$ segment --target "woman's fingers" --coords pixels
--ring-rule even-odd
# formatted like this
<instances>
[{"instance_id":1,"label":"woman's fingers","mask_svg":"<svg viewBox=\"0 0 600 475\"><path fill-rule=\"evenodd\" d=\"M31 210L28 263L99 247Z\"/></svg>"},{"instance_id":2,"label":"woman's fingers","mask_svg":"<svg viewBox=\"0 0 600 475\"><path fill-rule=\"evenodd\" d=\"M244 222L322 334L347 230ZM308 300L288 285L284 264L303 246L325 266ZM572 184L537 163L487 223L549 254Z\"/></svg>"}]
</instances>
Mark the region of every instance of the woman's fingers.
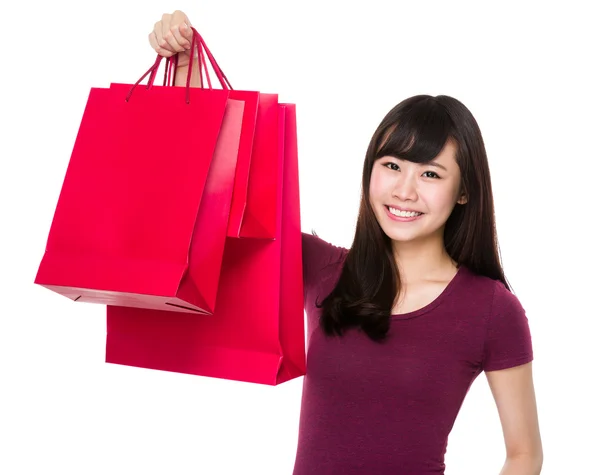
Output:
<instances>
[{"instance_id":1,"label":"woman's fingers","mask_svg":"<svg viewBox=\"0 0 600 475\"><path fill-rule=\"evenodd\" d=\"M188 30L190 33L192 32L191 28L188 28L186 24L182 23L175 26L172 26L170 30L178 44L186 50L191 47L191 33L190 35L187 34ZM189 39L185 36L189 36Z\"/></svg>"},{"instance_id":2,"label":"woman's fingers","mask_svg":"<svg viewBox=\"0 0 600 475\"><path fill-rule=\"evenodd\" d=\"M153 30L149 35L149 41L153 49L159 54L165 57L169 57L182 52L189 54L193 37L193 32L186 15L177 9L173 14L163 14L161 20L155 23Z\"/></svg>"},{"instance_id":3,"label":"woman's fingers","mask_svg":"<svg viewBox=\"0 0 600 475\"><path fill-rule=\"evenodd\" d=\"M169 49L163 48L159 43L159 39L157 35L157 28L163 29L160 25L160 22L158 22L155 27L155 28L149 35L149 41L152 48L159 54L164 57L169 57L176 53ZM162 32L161 35L162 37Z\"/></svg>"},{"instance_id":4,"label":"woman's fingers","mask_svg":"<svg viewBox=\"0 0 600 475\"><path fill-rule=\"evenodd\" d=\"M164 14L161 23L162 29L161 34L162 38L158 38L158 42L160 47L167 49L173 52L181 52L185 50L182 44L179 43L175 33L181 38L183 37L179 34L179 25L172 22L172 15L168 14Z\"/></svg>"}]
</instances>

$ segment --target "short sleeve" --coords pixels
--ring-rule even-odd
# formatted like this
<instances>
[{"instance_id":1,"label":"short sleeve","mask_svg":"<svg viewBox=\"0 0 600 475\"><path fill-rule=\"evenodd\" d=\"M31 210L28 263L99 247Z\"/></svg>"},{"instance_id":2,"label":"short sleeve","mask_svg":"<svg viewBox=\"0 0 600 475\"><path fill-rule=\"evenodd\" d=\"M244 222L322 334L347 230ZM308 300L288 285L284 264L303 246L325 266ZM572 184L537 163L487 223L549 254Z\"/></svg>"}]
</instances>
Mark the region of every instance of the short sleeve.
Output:
<instances>
[{"instance_id":1,"label":"short sleeve","mask_svg":"<svg viewBox=\"0 0 600 475\"><path fill-rule=\"evenodd\" d=\"M533 354L532 341L528 319L519 299L498 281L493 298L492 309L487 324L482 367L485 372L504 369L528 363L533 360Z\"/></svg>"},{"instance_id":2,"label":"short sleeve","mask_svg":"<svg viewBox=\"0 0 600 475\"><path fill-rule=\"evenodd\" d=\"M347 249L333 245L315 235L306 233L302 233L302 246L303 276L305 291L309 289L314 288L320 284L324 272L327 273L334 266L342 260L347 252Z\"/></svg>"},{"instance_id":3,"label":"short sleeve","mask_svg":"<svg viewBox=\"0 0 600 475\"><path fill-rule=\"evenodd\" d=\"M312 234L302 233L302 237L304 297L304 304L308 319L308 335L310 336L318 325L318 319L320 311L316 306L317 301L321 302L333 289L348 250L331 244Z\"/></svg>"}]
</instances>

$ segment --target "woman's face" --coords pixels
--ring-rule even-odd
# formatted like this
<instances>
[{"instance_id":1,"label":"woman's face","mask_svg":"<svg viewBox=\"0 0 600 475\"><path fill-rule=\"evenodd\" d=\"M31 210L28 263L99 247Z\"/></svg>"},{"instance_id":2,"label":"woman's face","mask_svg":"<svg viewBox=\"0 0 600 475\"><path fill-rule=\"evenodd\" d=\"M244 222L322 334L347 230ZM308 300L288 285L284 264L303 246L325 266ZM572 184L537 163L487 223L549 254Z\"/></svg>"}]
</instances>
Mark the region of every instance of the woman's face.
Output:
<instances>
[{"instance_id":1,"label":"woman's face","mask_svg":"<svg viewBox=\"0 0 600 475\"><path fill-rule=\"evenodd\" d=\"M461 181L460 170L455 158L456 154L456 144L450 139L438 156L428 163L424 164L415 163L393 157L382 157L374 162L370 183L370 201L380 226L392 241L405 242L422 240L437 236L443 238L444 226L456 203L464 204L467 200L460 195L461 189Z\"/></svg>"}]
</instances>

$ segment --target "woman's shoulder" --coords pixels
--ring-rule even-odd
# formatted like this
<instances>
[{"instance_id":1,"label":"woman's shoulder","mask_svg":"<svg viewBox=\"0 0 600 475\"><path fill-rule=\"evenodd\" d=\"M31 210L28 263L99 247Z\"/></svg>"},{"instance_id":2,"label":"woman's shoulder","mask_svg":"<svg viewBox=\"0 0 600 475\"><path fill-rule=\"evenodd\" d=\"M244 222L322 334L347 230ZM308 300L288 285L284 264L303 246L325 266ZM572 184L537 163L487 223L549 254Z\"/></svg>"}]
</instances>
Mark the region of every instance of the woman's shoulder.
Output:
<instances>
[{"instance_id":1,"label":"woman's shoulder","mask_svg":"<svg viewBox=\"0 0 600 475\"><path fill-rule=\"evenodd\" d=\"M478 280L485 289L490 297L487 303L484 322L485 326L483 349L482 369L487 372L509 368L531 362L533 358L533 350L532 337L526 312L518 298L502 281L478 275Z\"/></svg>"},{"instance_id":2,"label":"woman's shoulder","mask_svg":"<svg viewBox=\"0 0 600 475\"><path fill-rule=\"evenodd\" d=\"M518 311L522 309L521 304L517 296L500 280L476 273L468 269L465 270L468 275L468 285L466 287L471 295L478 295L482 297L491 304L491 313L496 314L507 310L514 311Z\"/></svg>"}]
</instances>

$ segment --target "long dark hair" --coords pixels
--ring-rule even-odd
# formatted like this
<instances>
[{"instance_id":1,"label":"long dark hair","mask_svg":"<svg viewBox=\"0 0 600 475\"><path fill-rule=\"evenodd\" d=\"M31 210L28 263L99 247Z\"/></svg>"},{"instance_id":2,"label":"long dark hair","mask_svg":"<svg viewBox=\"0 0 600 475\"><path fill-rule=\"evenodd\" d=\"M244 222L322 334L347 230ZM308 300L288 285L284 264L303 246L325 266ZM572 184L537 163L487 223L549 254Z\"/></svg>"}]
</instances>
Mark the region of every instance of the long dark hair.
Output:
<instances>
[{"instance_id":1,"label":"long dark hair","mask_svg":"<svg viewBox=\"0 0 600 475\"><path fill-rule=\"evenodd\" d=\"M359 327L374 341L384 341L389 329L391 311L401 284L399 271L393 255L391 239L384 233L377 220L369 199L370 181L374 162L384 156L391 156L417 163L425 163L434 159L450 139L457 145L456 159L461 172L462 191L467 197L466 204L456 205L446 223L444 231L444 244L447 252L454 261L478 274L500 281L510 290L502 268L496 230L490 172L484 143L478 124L469 110L460 101L448 96L416 95L397 104L384 118L373 135L367 150L363 168L362 193L354 240L345 260L339 280L332 292L319 305L322 309L320 324L327 335L342 335L346 328Z\"/></svg>"}]
</instances>

